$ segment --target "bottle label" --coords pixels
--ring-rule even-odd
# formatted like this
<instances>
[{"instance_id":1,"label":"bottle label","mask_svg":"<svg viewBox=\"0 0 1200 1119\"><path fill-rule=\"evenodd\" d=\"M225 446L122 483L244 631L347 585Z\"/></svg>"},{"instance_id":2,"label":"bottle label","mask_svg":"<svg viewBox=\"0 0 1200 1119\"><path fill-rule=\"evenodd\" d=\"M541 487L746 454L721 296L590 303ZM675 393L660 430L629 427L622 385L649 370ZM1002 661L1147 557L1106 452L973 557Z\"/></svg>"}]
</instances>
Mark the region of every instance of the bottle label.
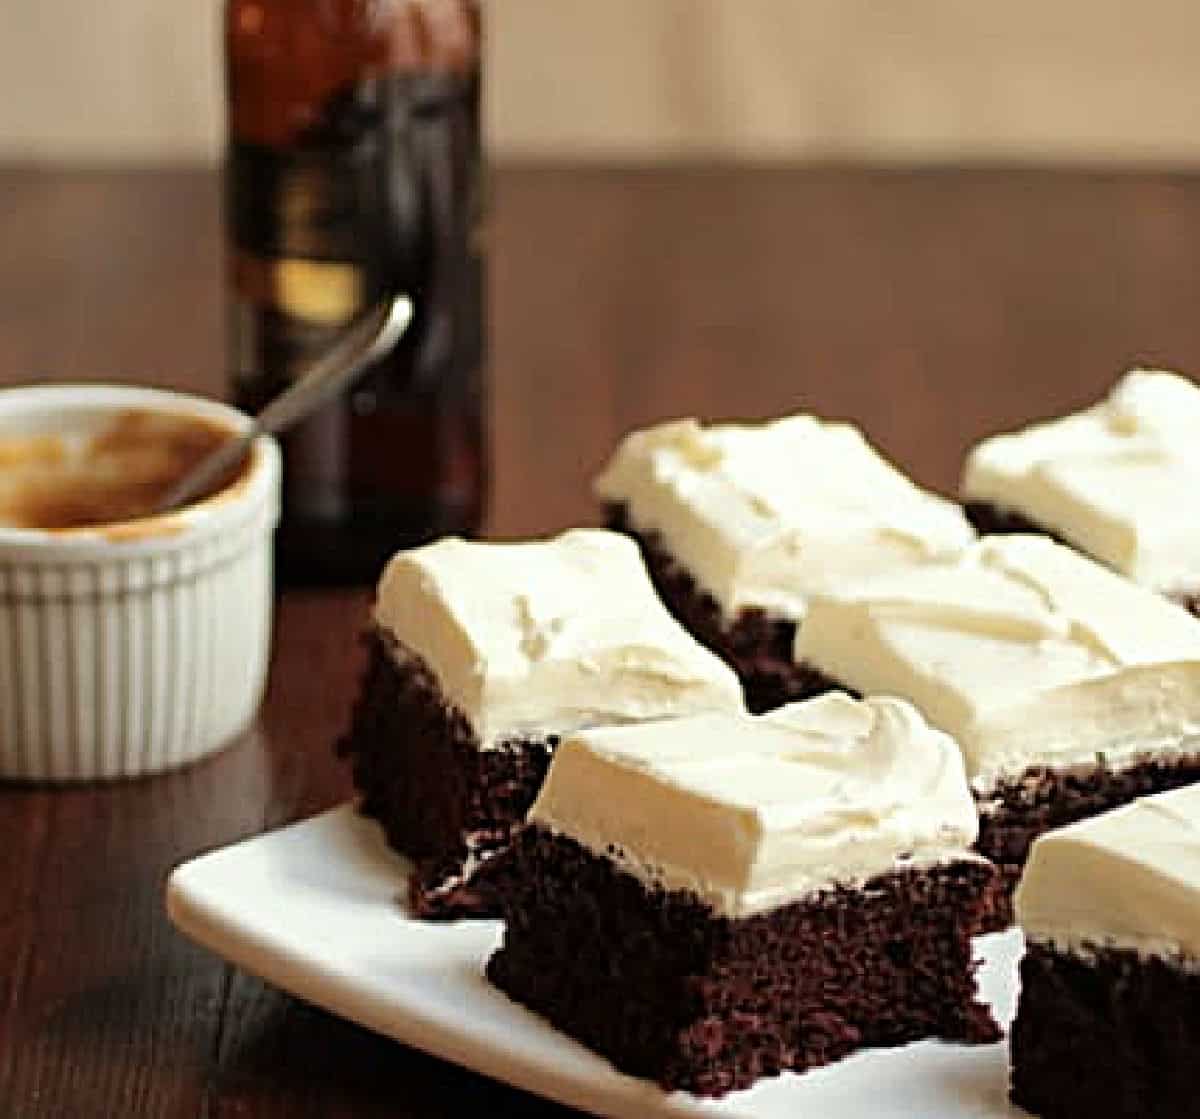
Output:
<instances>
[{"instance_id":1,"label":"bottle label","mask_svg":"<svg viewBox=\"0 0 1200 1119\"><path fill-rule=\"evenodd\" d=\"M367 229L378 220L371 207L372 186L383 171L372 157L373 137L369 135L335 140L315 135L294 148L283 150L231 142L227 172L227 209L232 242L229 263L232 296L235 302L231 342L234 375L240 386L269 396L300 372L309 361L334 342L345 327L383 284L377 267L373 286Z\"/></svg>"},{"instance_id":2,"label":"bottle label","mask_svg":"<svg viewBox=\"0 0 1200 1119\"><path fill-rule=\"evenodd\" d=\"M231 140L227 169L227 218L230 234L229 280L234 301L231 363L236 382L251 395L274 393L335 340L350 320L387 294L403 290L416 298L418 312L405 347L408 362L392 362L388 388L426 389L453 381L481 361L481 262L476 232L480 206L477 76L394 75L365 81L329 101L319 122L285 150Z\"/></svg>"},{"instance_id":3,"label":"bottle label","mask_svg":"<svg viewBox=\"0 0 1200 1119\"><path fill-rule=\"evenodd\" d=\"M348 262L314 260L301 257L270 258L239 251L232 257L233 285L235 290L258 306L271 309L285 316L316 325L343 326L363 307L364 274L361 267Z\"/></svg>"}]
</instances>

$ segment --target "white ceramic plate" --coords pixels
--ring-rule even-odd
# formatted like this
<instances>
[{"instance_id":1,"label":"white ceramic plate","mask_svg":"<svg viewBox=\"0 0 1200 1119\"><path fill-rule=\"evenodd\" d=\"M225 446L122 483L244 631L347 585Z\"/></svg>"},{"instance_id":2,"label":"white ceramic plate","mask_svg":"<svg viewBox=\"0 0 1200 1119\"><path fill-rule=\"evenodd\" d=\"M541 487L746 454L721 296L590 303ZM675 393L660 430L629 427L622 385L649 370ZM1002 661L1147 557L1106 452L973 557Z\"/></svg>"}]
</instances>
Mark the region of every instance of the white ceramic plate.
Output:
<instances>
[{"instance_id":1,"label":"white ceramic plate","mask_svg":"<svg viewBox=\"0 0 1200 1119\"><path fill-rule=\"evenodd\" d=\"M176 870L168 883L169 916L183 933L248 971L301 998L382 1034L527 1090L600 1115L638 1119L653 1116L741 1116L756 1119L994 1119L1025 1114L1006 1103L1006 1044L970 1047L928 1042L858 1054L829 1067L800 1076L788 1074L716 1101L703 1101L622 1075L608 1063L488 986L481 967L499 940L500 922L421 923L408 917L402 903L408 864L387 849L378 828L345 806L324 815L195 859ZM1014 1008L1020 934L1009 933L980 940L986 963L981 978L983 992L1006 1025Z\"/></svg>"}]
</instances>

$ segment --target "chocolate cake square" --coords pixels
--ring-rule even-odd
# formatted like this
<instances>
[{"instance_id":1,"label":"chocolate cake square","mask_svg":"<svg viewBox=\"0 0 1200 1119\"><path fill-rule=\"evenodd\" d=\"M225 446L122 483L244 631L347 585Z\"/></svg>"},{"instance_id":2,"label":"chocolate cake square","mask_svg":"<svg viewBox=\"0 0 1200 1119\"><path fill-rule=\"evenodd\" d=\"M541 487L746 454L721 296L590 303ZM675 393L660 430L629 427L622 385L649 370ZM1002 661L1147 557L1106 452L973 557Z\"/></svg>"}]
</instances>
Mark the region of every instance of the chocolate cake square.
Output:
<instances>
[{"instance_id":1,"label":"chocolate cake square","mask_svg":"<svg viewBox=\"0 0 1200 1119\"><path fill-rule=\"evenodd\" d=\"M815 598L795 644L796 661L863 695L890 694L906 698L959 743L981 815L977 849L998 865L1011 894L1033 839L1044 831L1102 812L1138 797L1200 781L1200 622L1149 590L1044 537L1013 535L985 538L952 561L926 564L848 585ZM1005 923L1012 915L1002 908L996 922Z\"/></svg>"},{"instance_id":2,"label":"chocolate cake square","mask_svg":"<svg viewBox=\"0 0 1200 1119\"><path fill-rule=\"evenodd\" d=\"M619 1070L702 1096L719 1096L766 1077L823 1066L859 1048L937 1037L964 1042L994 1041L999 1030L976 994L971 942L994 890L995 868L969 850L977 823L959 752L903 701L885 699L859 702L835 693L756 717L721 714L581 732L565 737L515 847L504 907L505 939L486 967L498 988L612 1061Z\"/></svg>"},{"instance_id":3,"label":"chocolate cake square","mask_svg":"<svg viewBox=\"0 0 1200 1119\"><path fill-rule=\"evenodd\" d=\"M409 897L414 914L429 917L495 916L509 839L534 798L561 734L596 724L625 723L711 710L744 711L740 686L730 668L691 638L658 601L635 545L623 536L602 530L574 530L552 539L518 543L481 543L450 539L396 555L379 584L368 648L368 664L348 732L337 748L351 762L364 813L379 820L391 845L415 861Z\"/></svg>"},{"instance_id":4,"label":"chocolate cake square","mask_svg":"<svg viewBox=\"0 0 1200 1119\"><path fill-rule=\"evenodd\" d=\"M692 419L671 422L631 434L623 441L594 485L611 525L639 540L656 587L670 609L696 637L733 665L745 686L749 708L759 712L822 691L828 684L796 665L790 655L796 629L806 613L808 596L836 580L953 553L974 540L974 534L958 506L917 487L879 454L853 426L797 415L765 423L703 425Z\"/></svg>"},{"instance_id":5,"label":"chocolate cake square","mask_svg":"<svg viewBox=\"0 0 1200 1119\"><path fill-rule=\"evenodd\" d=\"M984 440L969 453L960 487L967 515L981 533L1040 532L1074 547L1129 578L1173 599L1200 615L1200 514L1191 513L1200 484L1200 387L1178 374L1135 370L1120 380L1105 399L1079 413Z\"/></svg>"},{"instance_id":6,"label":"chocolate cake square","mask_svg":"<svg viewBox=\"0 0 1200 1119\"><path fill-rule=\"evenodd\" d=\"M1021 967L1021 991L1011 1035L1012 1099L1042 1119L1186 1119L1200 1115L1195 1072L1200 1055L1200 786L1143 799L1097 818L1045 835L1036 842L1016 898L1016 912L1028 945Z\"/></svg>"}]
</instances>

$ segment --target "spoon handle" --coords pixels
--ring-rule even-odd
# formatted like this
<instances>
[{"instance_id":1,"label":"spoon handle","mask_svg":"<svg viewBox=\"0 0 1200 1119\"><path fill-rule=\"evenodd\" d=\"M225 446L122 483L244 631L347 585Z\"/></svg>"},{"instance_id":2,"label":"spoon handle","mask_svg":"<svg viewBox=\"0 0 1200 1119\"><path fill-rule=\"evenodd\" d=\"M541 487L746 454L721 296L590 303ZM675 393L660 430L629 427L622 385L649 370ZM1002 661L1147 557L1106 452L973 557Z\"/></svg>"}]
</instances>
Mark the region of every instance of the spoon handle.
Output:
<instances>
[{"instance_id":1,"label":"spoon handle","mask_svg":"<svg viewBox=\"0 0 1200 1119\"><path fill-rule=\"evenodd\" d=\"M404 333L413 318L413 304L407 296L399 295L376 306L351 327L323 354L313 361L290 386L266 405L248 429L224 442L171 487L155 507L154 514L164 513L187 504L203 494L240 463L257 436L282 432L346 389L366 368L392 348Z\"/></svg>"}]
</instances>

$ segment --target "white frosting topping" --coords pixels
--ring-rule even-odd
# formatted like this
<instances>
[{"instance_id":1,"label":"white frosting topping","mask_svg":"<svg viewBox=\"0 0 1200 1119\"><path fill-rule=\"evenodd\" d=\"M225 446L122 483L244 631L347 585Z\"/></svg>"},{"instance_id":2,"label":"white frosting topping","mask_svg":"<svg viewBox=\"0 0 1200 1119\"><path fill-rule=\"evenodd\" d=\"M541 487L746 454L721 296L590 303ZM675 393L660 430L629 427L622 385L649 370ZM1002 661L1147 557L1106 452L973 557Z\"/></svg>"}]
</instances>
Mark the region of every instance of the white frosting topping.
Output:
<instances>
[{"instance_id":1,"label":"white frosting topping","mask_svg":"<svg viewBox=\"0 0 1200 1119\"><path fill-rule=\"evenodd\" d=\"M733 671L691 638L658 600L634 542L605 530L577 529L552 539L518 543L480 543L451 538L397 554L387 566L378 589L374 620L407 651L419 655L430 667L447 699L469 720L483 748L490 748L511 735L559 733L592 725L628 722L713 710L742 711L742 693Z\"/></svg>"},{"instance_id":2,"label":"white frosting topping","mask_svg":"<svg viewBox=\"0 0 1200 1119\"><path fill-rule=\"evenodd\" d=\"M809 594L849 575L863 575L955 551L975 538L957 505L918 488L871 447L858 430L844 423L827 423L805 414L759 424L701 426L694 418L672 422L628 435L594 484L599 499L624 506L635 530L657 533L669 553L719 604L728 618L749 607L758 607L779 618L802 619Z\"/></svg>"},{"instance_id":3,"label":"white frosting topping","mask_svg":"<svg viewBox=\"0 0 1200 1119\"><path fill-rule=\"evenodd\" d=\"M715 714L625 728L600 728L567 737L556 753L546 781L530 813L530 821L571 838L649 884L690 891L721 915L739 916L766 910L835 884L855 885L900 865L920 865L965 855L977 835L977 820L958 751L949 738L931 728L909 704L891 698L859 702L839 693L777 709L766 716Z\"/></svg>"},{"instance_id":4,"label":"white frosting topping","mask_svg":"<svg viewBox=\"0 0 1200 1119\"><path fill-rule=\"evenodd\" d=\"M1200 386L1173 373L1137 371L1123 377L1105 400L1078 414L983 441L968 457L962 485L963 497L1018 512L1134 580L1162 591L1200 589L1200 516L1194 512L1200 473Z\"/></svg>"},{"instance_id":5,"label":"white frosting topping","mask_svg":"<svg viewBox=\"0 0 1200 1119\"><path fill-rule=\"evenodd\" d=\"M1200 753L1200 623L1178 606L1043 536L986 537L952 561L914 567L857 583L814 599L795 646L795 657L864 695L888 693L908 698L935 724L957 738L976 789L986 791L1000 778L1016 776L1034 764L1062 768L1095 765L1100 754L1113 769L1135 763L1145 755Z\"/></svg>"},{"instance_id":6,"label":"white frosting topping","mask_svg":"<svg viewBox=\"0 0 1200 1119\"><path fill-rule=\"evenodd\" d=\"M1147 798L1102 815L1046 833L1035 842L1015 898L1016 918L1030 939L1050 943L1059 949L1085 953L1092 949L1111 946L1174 959L1200 959L1200 784Z\"/></svg>"}]
</instances>

